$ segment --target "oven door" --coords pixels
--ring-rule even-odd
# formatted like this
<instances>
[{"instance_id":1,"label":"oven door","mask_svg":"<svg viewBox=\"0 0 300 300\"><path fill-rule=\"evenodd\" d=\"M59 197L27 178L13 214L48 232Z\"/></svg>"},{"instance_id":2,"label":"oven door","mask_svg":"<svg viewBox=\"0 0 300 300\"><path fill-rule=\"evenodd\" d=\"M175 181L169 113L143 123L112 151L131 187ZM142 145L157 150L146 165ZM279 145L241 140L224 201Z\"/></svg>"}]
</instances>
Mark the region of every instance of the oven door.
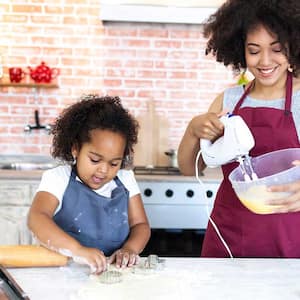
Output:
<instances>
[{"instance_id":1,"label":"oven door","mask_svg":"<svg viewBox=\"0 0 300 300\"><path fill-rule=\"evenodd\" d=\"M216 193L219 186L219 181L213 182L205 183L205 190L203 190L201 185L195 180L185 181L177 180L173 177L171 181L165 180L138 180L145 208L150 224L152 232L151 238L143 253L144 255L155 254L160 256L193 257L197 257L200 255L203 238L207 225L210 212L211 212ZM183 177L178 176L179 179Z\"/></svg>"}]
</instances>

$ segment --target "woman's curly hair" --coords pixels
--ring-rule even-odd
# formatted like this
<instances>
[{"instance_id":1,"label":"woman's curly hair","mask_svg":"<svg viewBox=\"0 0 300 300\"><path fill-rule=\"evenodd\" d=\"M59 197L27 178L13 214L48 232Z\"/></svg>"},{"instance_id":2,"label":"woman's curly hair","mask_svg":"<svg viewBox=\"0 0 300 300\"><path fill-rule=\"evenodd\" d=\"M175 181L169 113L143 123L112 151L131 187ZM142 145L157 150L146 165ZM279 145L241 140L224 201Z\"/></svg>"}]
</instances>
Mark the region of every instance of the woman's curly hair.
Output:
<instances>
[{"instance_id":1,"label":"woman's curly hair","mask_svg":"<svg viewBox=\"0 0 300 300\"><path fill-rule=\"evenodd\" d=\"M204 37L208 38L206 50L206 54L211 53L215 56L218 62L223 62L225 66L231 65L233 70L239 72L246 69L245 52L245 41L248 32L260 24L264 25L270 32L276 35L285 52L287 58L294 71L296 77L300 72L300 0L227 0L204 24L203 31Z\"/></svg>"},{"instance_id":2,"label":"woman's curly hair","mask_svg":"<svg viewBox=\"0 0 300 300\"><path fill-rule=\"evenodd\" d=\"M51 132L54 136L53 138L51 154L54 157L69 163L73 163L72 148L75 144L80 150L84 143L90 142L91 138L90 132L95 129L99 129L110 130L121 134L126 140L126 145L124 155L124 159L121 167L124 168L126 165L131 163L133 151L133 147L137 142L138 129L139 127L138 123L122 105L119 97L112 97L108 96L100 97L97 95L85 95L80 100L80 101L70 106L63 111L54 123Z\"/></svg>"}]
</instances>

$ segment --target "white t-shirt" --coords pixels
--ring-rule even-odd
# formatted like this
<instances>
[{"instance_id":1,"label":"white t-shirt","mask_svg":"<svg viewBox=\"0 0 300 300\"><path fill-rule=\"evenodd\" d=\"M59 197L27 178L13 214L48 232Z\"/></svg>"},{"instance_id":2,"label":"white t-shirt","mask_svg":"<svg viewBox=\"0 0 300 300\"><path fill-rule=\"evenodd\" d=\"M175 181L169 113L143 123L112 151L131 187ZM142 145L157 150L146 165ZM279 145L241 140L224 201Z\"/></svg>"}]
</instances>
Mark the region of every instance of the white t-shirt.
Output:
<instances>
[{"instance_id":1,"label":"white t-shirt","mask_svg":"<svg viewBox=\"0 0 300 300\"><path fill-rule=\"evenodd\" d=\"M43 173L42 178L37 191L44 191L49 193L55 196L58 200L59 204L54 214L56 214L60 209L62 204L62 200L66 189L70 179L71 173L71 166L67 165L64 165L48 170ZM118 177L123 184L129 192L129 198L140 193L140 191L134 175L134 172L131 170L120 169L117 174ZM100 188L94 191L98 194L106 197L110 197L113 189L117 186L114 180L112 180ZM81 181L77 176L75 180Z\"/></svg>"}]
</instances>

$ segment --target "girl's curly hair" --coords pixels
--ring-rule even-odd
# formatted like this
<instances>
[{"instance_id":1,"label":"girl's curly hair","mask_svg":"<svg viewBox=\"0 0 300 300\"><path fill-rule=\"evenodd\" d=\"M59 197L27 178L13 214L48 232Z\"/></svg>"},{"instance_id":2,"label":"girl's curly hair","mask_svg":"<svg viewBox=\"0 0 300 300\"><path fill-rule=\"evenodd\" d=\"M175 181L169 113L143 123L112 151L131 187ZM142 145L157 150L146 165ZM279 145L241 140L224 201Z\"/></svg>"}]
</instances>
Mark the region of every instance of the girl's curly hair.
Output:
<instances>
[{"instance_id":1,"label":"girl's curly hair","mask_svg":"<svg viewBox=\"0 0 300 300\"><path fill-rule=\"evenodd\" d=\"M75 144L80 150L84 143L90 142L91 138L90 134L91 130L98 129L110 130L119 133L124 136L127 142L124 154L124 159L121 167L123 168L132 161L133 147L137 142L138 129L139 127L138 123L122 105L119 97L112 97L108 96L100 97L97 95L86 95L81 98L80 101L66 108L57 119L52 128L51 132L54 136L53 138L51 154L55 158L65 161L69 163L73 162L72 148Z\"/></svg>"},{"instance_id":2,"label":"girl's curly hair","mask_svg":"<svg viewBox=\"0 0 300 300\"><path fill-rule=\"evenodd\" d=\"M225 66L231 65L233 70L239 72L246 69L245 52L245 41L248 32L260 24L264 25L270 32L276 35L285 52L287 58L294 71L296 77L300 71L300 0L228 0L212 15L208 19L204 24L204 37L208 38L206 50L206 54L211 53L215 56L217 61L224 63Z\"/></svg>"}]
</instances>

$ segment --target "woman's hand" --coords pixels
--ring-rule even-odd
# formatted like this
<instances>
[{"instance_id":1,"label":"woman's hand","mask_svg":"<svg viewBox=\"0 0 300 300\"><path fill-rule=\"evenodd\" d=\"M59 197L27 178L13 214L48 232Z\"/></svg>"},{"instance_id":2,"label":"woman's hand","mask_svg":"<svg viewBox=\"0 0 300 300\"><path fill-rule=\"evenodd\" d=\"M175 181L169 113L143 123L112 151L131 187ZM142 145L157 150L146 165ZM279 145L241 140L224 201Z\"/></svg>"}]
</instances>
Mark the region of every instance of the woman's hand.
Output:
<instances>
[{"instance_id":1,"label":"woman's hand","mask_svg":"<svg viewBox=\"0 0 300 300\"><path fill-rule=\"evenodd\" d=\"M86 264L90 267L91 273L99 274L106 270L107 268L107 259L102 251L99 250L95 248L90 248L81 246L76 253L74 253L72 257L75 262L82 264Z\"/></svg>"},{"instance_id":2,"label":"woman's hand","mask_svg":"<svg viewBox=\"0 0 300 300\"><path fill-rule=\"evenodd\" d=\"M178 148L178 162L179 168L182 174L188 176L195 176L195 163L198 152L200 148L200 139L205 139L213 141L223 134L224 129L224 125L219 119L219 114L212 112L207 112L209 113L202 114L195 117L190 121ZM200 171L205 168L205 164L201 158L199 161L198 167Z\"/></svg>"},{"instance_id":3,"label":"woman's hand","mask_svg":"<svg viewBox=\"0 0 300 300\"><path fill-rule=\"evenodd\" d=\"M121 248L113 253L109 258L108 263L113 263L115 262L116 267L120 268L130 267L138 263L139 259L139 255L129 249L123 248Z\"/></svg>"},{"instance_id":4,"label":"woman's hand","mask_svg":"<svg viewBox=\"0 0 300 300\"><path fill-rule=\"evenodd\" d=\"M273 205L280 205L281 207L273 211L276 213L280 213L295 212L300 211L300 180L299 180L292 183L282 185L278 185L269 187L269 191L274 192L284 192L289 193L289 196L283 198L277 199L273 199L268 201L268 204ZM297 160L292 163L296 165L300 166L300 160Z\"/></svg>"},{"instance_id":5,"label":"woman's hand","mask_svg":"<svg viewBox=\"0 0 300 300\"><path fill-rule=\"evenodd\" d=\"M219 115L215 113L209 112L204 114L194 117L190 123L190 129L193 136L198 138L199 139L203 139L214 140L221 136L222 135L224 130L224 126L223 124L219 119Z\"/></svg>"}]
</instances>

